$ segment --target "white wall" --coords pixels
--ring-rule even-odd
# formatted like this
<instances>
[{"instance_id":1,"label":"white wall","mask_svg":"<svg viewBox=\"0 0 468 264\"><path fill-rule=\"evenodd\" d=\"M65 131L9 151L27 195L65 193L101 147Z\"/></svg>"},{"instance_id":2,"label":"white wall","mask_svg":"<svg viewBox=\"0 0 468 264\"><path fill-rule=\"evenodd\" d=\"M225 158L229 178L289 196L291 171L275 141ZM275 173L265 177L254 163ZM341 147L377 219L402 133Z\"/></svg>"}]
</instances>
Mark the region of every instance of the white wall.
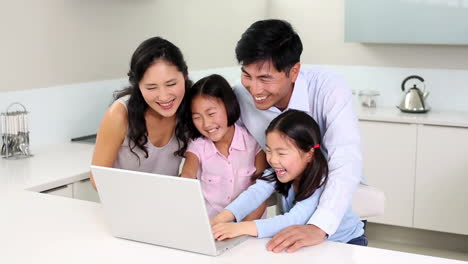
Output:
<instances>
[{"instance_id":1,"label":"white wall","mask_svg":"<svg viewBox=\"0 0 468 264\"><path fill-rule=\"evenodd\" d=\"M276 18L288 20L300 35L304 46L304 51L301 59L303 64L313 64L326 65L342 73L354 90L372 89L381 91L380 104L384 106L393 107L399 103L402 95L401 82L405 77L415 74L421 75L426 81L426 87L432 93L427 99L434 110L468 111L468 46L432 45L403 45L348 43L344 43L344 12L345 0L320 0L316 1L304 0L270 0L268 18Z\"/></svg>"},{"instance_id":2,"label":"white wall","mask_svg":"<svg viewBox=\"0 0 468 264\"><path fill-rule=\"evenodd\" d=\"M233 66L237 64L235 57L235 46L241 35L249 25L258 20L267 18L267 6L269 0L235 0L166 0L162 1L157 1L157 8L154 16L158 18L155 21L159 33L172 41L181 48L187 60L190 70L199 70L203 69Z\"/></svg>"},{"instance_id":3,"label":"white wall","mask_svg":"<svg viewBox=\"0 0 468 264\"><path fill-rule=\"evenodd\" d=\"M140 42L148 38L157 35L166 38L178 46L184 54L190 70L231 66L235 65L234 47L240 35L251 22L267 17L267 0L250 1L246 0L230 1L204 0L97 0L72 1L50 0L18 0L3 2L0 11L0 75L3 79L0 88L0 112L4 112L12 102L22 102L31 113L31 145L35 146L66 142L71 138L95 133L102 117L112 99L112 92L123 88L127 83L125 79L131 55ZM194 74L193 78L197 79L204 76L205 70Z\"/></svg>"},{"instance_id":4,"label":"white wall","mask_svg":"<svg viewBox=\"0 0 468 264\"><path fill-rule=\"evenodd\" d=\"M461 69L468 70L468 46L430 45L406 45L344 43L344 12L345 0L317 0L313 1L307 0L270 0L269 18L287 19L299 33L304 45L304 52L302 58L303 63L312 64L351 65L389 67L449 69ZM463 87L468 90L468 84Z\"/></svg>"},{"instance_id":5,"label":"white wall","mask_svg":"<svg viewBox=\"0 0 468 264\"><path fill-rule=\"evenodd\" d=\"M2 80L0 91L31 89L102 80L121 78L126 76L131 55L139 43L149 37L157 35L167 38L181 48L191 69L199 69L228 66L232 66L234 62L234 46L242 31L253 21L266 17L266 9L267 0L250 1L246 0L230 1L204 0L96 0L73 1L51 0L17 0L3 2L0 11L0 69Z\"/></svg>"},{"instance_id":6,"label":"white wall","mask_svg":"<svg viewBox=\"0 0 468 264\"><path fill-rule=\"evenodd\" d=\"M27 107L30 117L30 140L33 152L36 145L37 146L67 142L72 138L96 133L99 124L104 113L112 101L112 95L113 91L120 89L127 85L126 79L116 79L112 80L83 83L51 87L39 89L32 89L16 91L12 91L0 93L0 109L6 109L12 102L20 102ZM15 106L10 110L20 110Z\"/></svg>"},{"instance_id":7,"label":"white wall","mask_svg":"<svg viewBox=\"0 0 468 264\"><path fill-rule=\"evenodd\" d=\"M380 105L392 107L398 103L401 97L400 84L403 78L411 74L419 74L425 78L430 92L429 101L434 110L468 111L468 46L370 45L343 42L344 0L320 0L316 1L300 0L223 1L215 0L98 0L70 1L50 0L38 1L28 0L18 0L5 3L0 10L0 33L2 37L0 44L0 69L2 80L0 87L0 113L11 103L18 101L24 104L31 113L32 128L31 139L33 145L44 145L67 141L72 137L95 133L104 112L111 101L112 91L123 88L126 84L125 78L131 54L139 43L150 36L159 35L169 39L181 48L185 55L192 79L196 80L213 72L221 73L233 84L239 76L239 69L236 65L234 49L241 34L252 22L269 17L288 19L298 31L304 43L303 64L324 64L343 74L354 90L375 89L381 92Z\"/></svg>"}]
</instances>

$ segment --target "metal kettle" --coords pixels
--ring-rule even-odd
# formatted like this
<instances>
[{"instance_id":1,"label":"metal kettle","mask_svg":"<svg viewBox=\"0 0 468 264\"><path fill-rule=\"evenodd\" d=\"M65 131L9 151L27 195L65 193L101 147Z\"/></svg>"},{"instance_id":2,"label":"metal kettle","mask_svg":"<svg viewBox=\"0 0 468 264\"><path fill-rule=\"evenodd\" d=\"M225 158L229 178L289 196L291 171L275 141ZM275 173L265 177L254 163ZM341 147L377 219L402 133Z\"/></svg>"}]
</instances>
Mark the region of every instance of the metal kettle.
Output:
<instances>
[{"instance_id":1,"label":"metal kettle","mask_svg":"<svg viewBox=\"0 0 468 264\"><path fill-rule=\"evenodd\" d=\"M430 110L430 108L425 101L429 94L426 90L424 80L421 76L413 75L404 79L401 86L403 91L405 93L399 106L397 106L402 112L413 113L424 113ZM406 82L412 79L416 79L420 81L424 86L422 92L415 84L409 89L405 92L405 87Z\"/></svg>"}]
</instances>

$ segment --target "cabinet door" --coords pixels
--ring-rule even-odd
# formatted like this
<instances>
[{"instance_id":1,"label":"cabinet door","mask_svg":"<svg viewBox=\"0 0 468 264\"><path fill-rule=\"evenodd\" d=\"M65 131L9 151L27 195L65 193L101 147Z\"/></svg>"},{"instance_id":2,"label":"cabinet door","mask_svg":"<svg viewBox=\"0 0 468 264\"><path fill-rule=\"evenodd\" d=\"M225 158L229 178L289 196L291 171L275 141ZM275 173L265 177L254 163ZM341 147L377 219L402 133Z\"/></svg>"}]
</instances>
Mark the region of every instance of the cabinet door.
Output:
<instances>
[{"instance_id":1,"label":"cabinet door","mask_svg":"<svg viewBox=\"0 0 468 264\"><path fill-rule=\"evenodd\" d=\"M385 193L385 211L383 216L372 218L368 221L379 223L409 227L413 226L414 187L416 152L416 144L417 126L413 124L393 123L370 121L360 121L363 154L364 176L368 184L381 190Z\"/></svg>"},{"instance_id":2,"label":"cabinet door","mask_svg":"<svg viewBox=\"0 0 468 264\"><path fill-rule=\"evenodd\" d=\"M418 147L415 196L415 211L414 226L420 228L468 235L468 198L467 194L468 184L468 155L466 154L468 149L468 128L445 127L425 125L420 125L418 132Z\"/></svg>"},{"instance_id":3,"label":"cabinet door","mask_svg":"<svg viewBox=\"0 0 468 264\"><path fill-rule=\"evenodd\" d=\"M97 192L92 185L89 178L87 179L76 182L73 183L73 198L76 199L89 201L96 202L100 202L99 196Z\"/></svg>"}]
</instances>

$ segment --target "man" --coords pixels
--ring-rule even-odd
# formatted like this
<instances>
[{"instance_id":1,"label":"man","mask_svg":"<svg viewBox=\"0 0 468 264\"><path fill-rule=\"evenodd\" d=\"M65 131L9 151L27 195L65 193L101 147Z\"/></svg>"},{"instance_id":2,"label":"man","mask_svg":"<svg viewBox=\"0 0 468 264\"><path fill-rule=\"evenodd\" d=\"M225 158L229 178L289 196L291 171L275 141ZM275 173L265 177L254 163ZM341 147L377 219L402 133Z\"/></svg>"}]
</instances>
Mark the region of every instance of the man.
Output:
<instances>
[{"instance_id":1,"label":"man","mask_svg":"<svg viewBox=\"0 0 468 264\"><path fill-rule=\"evenodd\" d=\"M272 238L267 245L267 249L278 253L286 248L288 252L293 252L302 247L319 244L329 236L333 235L350 205L354 194L362 178L362 160L358 122L354 111L351 91L342 78L333 72L318 67L308 68L301 67L300 60L302 45L300 38L288 22L274 19L255 22L243 34L236 47L236 57L242 68L241 83L233 87L241 106L241 121L265 150L265 130L271 120L282 112L288 109L295 109L304 111L314 118L319 125L323 139L322 146L329 163L329 178L321 197L318 207L306 225L288 227Z\"/></svg>"}]
</instances>

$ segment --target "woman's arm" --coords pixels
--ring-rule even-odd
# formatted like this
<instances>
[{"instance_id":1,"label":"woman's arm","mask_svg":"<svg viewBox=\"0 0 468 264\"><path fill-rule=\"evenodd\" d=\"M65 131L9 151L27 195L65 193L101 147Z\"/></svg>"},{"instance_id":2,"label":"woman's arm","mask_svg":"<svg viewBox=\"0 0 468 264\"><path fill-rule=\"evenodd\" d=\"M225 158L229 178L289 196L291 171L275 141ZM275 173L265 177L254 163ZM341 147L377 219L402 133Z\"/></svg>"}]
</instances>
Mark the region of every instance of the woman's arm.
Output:
<instances>
[{"instance_id":1,"label":"woman's arm","mask_svg":"<svg viewBox=\"0 0 468 264\"><path fill-rule=\"evenodd\" d=\"M255 167L256 169L255 174L257 179L259 174L260 176L263 172L268 166L268 164L266 160L266 156L263 150L256 154L255 161ZM248 221L258 219L260 219L264 213L267 206L267 201L263 202L258 208L247 216L244 220L244 221Z\"/></svg>"},{"instance_id":2,"label":"woman's arm","mask_svg":"<svg viewBox=\"0 0 468 264\"><path fill-rule=\"evenodd\" d=\"M127 116L127 110L121 103L115 102L106 112L100 125L97 133L97 137L92 160L92 165L108 167L112 167L116 159L119 149L123 142L126 136L128 123ZM92 173L90 173L90 179L94 188L96 188Z\"/></svg>"},{"instance_id":3,"label":"woman's arm","mask_svg":"<svg viewBox=\"0 0 468 264\"><path fill-rule=\"evenodd\" d=\"M184 163L182 171L180 176L186 178L191 178L195 179L197 178L197 174L199 167L199 160L197 156L191 152L186 152L185 162Z\"/></svg>"}]
</instances>

